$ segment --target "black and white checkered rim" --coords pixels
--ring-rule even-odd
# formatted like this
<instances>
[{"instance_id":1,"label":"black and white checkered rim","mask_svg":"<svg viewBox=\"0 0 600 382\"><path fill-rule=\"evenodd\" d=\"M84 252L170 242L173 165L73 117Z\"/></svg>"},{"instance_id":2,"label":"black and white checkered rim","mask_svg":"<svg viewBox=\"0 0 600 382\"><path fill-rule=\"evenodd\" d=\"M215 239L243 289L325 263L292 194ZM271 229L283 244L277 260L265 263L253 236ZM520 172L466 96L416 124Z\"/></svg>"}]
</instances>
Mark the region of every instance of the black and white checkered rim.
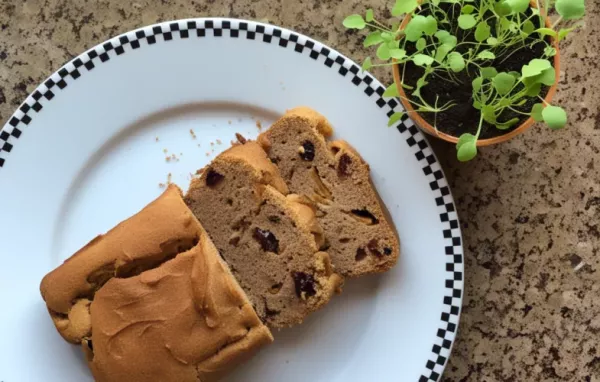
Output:
<instances>
[{"instance_id":1,"label":"black and white checkered rim","mask_svg":"<svg viewBox=\"0 0 600 382\"><path fill-rule=\"evenodd\" d=\"M209 19L182 20L154 25L123 34L91 49L69 62L51 76L33 92L12 116L0 132L0 170L4 165L17 141L32 120L47 104L70 84L98 66L132 50L176 39L201 38L233 38L257 40L278 45L282 48L293 50L301 57L310 58L313 64L322 64L336 71L351 82L389 116L403 109L397 99L383 99L384 87L368 73L362 72L359 66L339 53L310 38L288 30L255 22L232 19ZM464 269L461 236L458 219L449 187L438 162L422 133L416 128L410 118L396 123L394 127L400 132L420 164L434 194L441 222L444 226L445 253L446 261L445 294L441 316L431 353L418 382L438 381L448 359L456 334L461 307L464 284Z\"/></svg>"}]
</instances>

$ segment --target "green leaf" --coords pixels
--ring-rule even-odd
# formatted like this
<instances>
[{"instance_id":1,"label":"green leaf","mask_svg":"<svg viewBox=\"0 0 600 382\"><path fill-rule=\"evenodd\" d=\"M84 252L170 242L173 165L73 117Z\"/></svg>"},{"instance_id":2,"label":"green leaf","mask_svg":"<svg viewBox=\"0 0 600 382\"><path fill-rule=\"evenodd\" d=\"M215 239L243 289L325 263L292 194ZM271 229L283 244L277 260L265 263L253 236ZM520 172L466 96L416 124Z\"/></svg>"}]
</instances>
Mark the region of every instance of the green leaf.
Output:
<instances>
[{"instance_id":1,"label":"green leaf","mask_svg":"<svg viewBox=\"0 0 600 382\"><path fill-rule=\"evenodd\" d=\"M397 17L403 14L411 13L412 11L416 9L418 5L418 1L416 0L396 0L395 4L392 9L392 16Z\"/></svg>"},{"instance_id":2,"label":"green leaf","mask_svg":"<svg viewBox=\"0 0 600 382\"><path fill-rule=\"evenodd\" d=\"M363 63L362 68L363 71L368 70L373 66L372 63L372 61L370 57L367 57Z\"/></svg>"},{"instance_id":3,"label":"green leaf","mask_svg":"<svg viewBox=\"0 0 600 382\"><path fill-rule=\"evenodd\" d=\"M415 44L417 51L423 51L425 48L427 44L425 38L420 38Z\"/></svg>"},{"instance_id":4,"label":"green leaf","mask_svg":"<svg viewBox=\"0 0 600 382\"><path fill-rule=\"evenodd\" d=\"M471 5L467 4L469 5L464 5L461 10L461 13L464 14L471 14L475 11L475 7Z\"/></svg>"},{"instance_id":5,"label":"green leaf","mask_svg":"<svg viewBox=\"0 0 600 382\"><path fill-rule=\"evenodd\" d=\"M556 0L555 9L563 19L567 20L578 19L585 15L585 0Z\"/></svg>"},{"instance_id":6,"label":"green leaf","mask_svg":"<svg viewBox=\"0 0 600 382\"><path fill-rule=\"evenodd\" d=\"M559 41L561 41L565 39L568 35L571 32L576 29L576 27L572 27L570 28L563 28L558 31L558 37Z\"/></svg>"},{"instance_id":7,"label":"green leaf","mask_svg":"<svg viewBox=\"0 0 600 382\"><path fill-rule=\"evenodd\" d=\"M383 40L389 42L389 41L393 41L396 39L394 33L386 32L381 32L381 36Z\"/></svg>"},{"instance_id":8,"label":"green leaf","mask_svg":"<svg viewBox=\"0 0 600 382\"><path fill-rule=\"evenodd\" d=\"M390 51L390 50L387 44L381 44L378 48L376 52L377 57L381 60L386 61L390 59L391 58Z\"/></svg>"},{"instance_id":9,"label":"green leaf","mask_svg":"<svg viewBox=\"0 0 600 382\"><path fill-rule=\"evenodd\" d=\"M539 28L533 32L536 32L543 36L549 36L555 38L558 36L557 32L550 28Z\"/></svg>"},{"instance_id":10,"label":"green leaf","mask_svg":"<svg viewBox=\"0 0 600 382\"><path fill-rule=\"evenodd\" d=\"M399 60L400 60L406 57L406 51L403 49L390 49L389 52L392 58Z\"/></svg>"},{"instance_id":11,"label":"green leaf","mask_svg":"<svg viewBox=\"0 0 600 382\"><path fill-rule=\"evenodd\" d=\"M525 90L525 95L529 97L536 97L540 94L541 90L541 83L534 83L529 85L528 85Z\"/></svg>"},{"instance_id":12,"label":"green leaf","mask_svg":"<svg viewBox=\"0 0 600 382\"><path fill-rule=\"evenodd\" d=\"M438 48L435 53L435 60L440 63L442 63L442 62L447 55L453 48L454 47L447 44L441 44Z\"/></svg>"},{"instance_id":13,"label":"green leaf","mask_svg":"<svg viewBox=\"0 0 600 382\"><path fill-rule=\"evenodd\" d=\"M361 30L365 28L366 27L366 23L362 16L358 14L354 14L347 17L343 20L343 24L346 28L351 29L356 29Z\"/></svg>"},{"instance_id":14,"label":"green leaf","mask_svg":"<svg viewBox=\"0 0 600 382\"><path fill-rule=\"evenodd\" d=\"M492 80L492 83L498 94L503 95L501 96L508 94L512 89L516 81L514 77L508 73L502 72L496 75Z\"/></svg>"},{"instance_id":15,"label":"green leaf","mask_svg":"<svg viewBox=\"0 0 600 382\"><path fill-rule=\"evenodd\" d=\"M451 50L453 48L457 45L457 38L448 32L444 30L438 30L435 34L435 36L438 40L441 43L449 46Z\"/></svg>"},{"instance_id":16,"label":"green leaf","mask_svg":"<svg viewBox=\"0 0 600 382\"><path fill-rule=\"evenodd\" d=\"M395 83L392 83L391 85L387 87L382 96L386 98L399 97L399 92L397 87Z\"/></svg>"},{"instance_id":17,"label":"green leaf","mask_svg":"<svg viewBox=\"0 0 600 382\"><path fill-rule=\"evenodd\" d=\"M368 34L363 43L364 48L368 47L382 43L384 40L382 36L382 32L376 31L369 34Z\"/></svg>"},{"instance_id":18,"label":"green leaf","mask_svg":"<svg viewBox=\"0 0 600 382\"><path fill-rule=\"evenodd\" d=\"M416 65L425 67L430 65L434 62L433 58L427 55L423 54L417 54L413 56L412 60L414 63Z\"/></svg>"},{"instance_id":19,"label":"green leaf","mask_svg":"<svg viewBox=\"0 0 600 382\"><path fill-rule=\"evenodd\" d=\"M422 35L424 33L425 25L427 22L425 17L421 15L416 15L410 19L404 30L407 40L412 42L416 42Z\"/></svg>"},{"instance_id":20,"label":"green leaf","mask_svg":"<svg viewBox=\"0 0 600 382\"><path fill-rule=\"evenodd\" d=\"M496 122L496 112L495 108L491 105L484 105L482 108L482 114L485 121L491 124L495 124Z\"/></svg>"},{"instance_id":21,"label":"green leaf","mask_svg":"<svg viewBox=\"0 0 600 382\"><path fill-rule=\"evenodd\" d=\"M476 18L472 15L468 14L462 14L458 19L458 24L461 29L466 30L473 28L477 23L477 22Z\"/></svg>"},{"instance_id":22,"label":"green leaf","mask_svg":"<svg viewBox=\"0 0 600 382\"><path fill-rule=\"evenodd\" d=\"M372 22L374 19L374 13L373 9L367 9L365 18L366 22Z\"/></svg>"},{"instance_id":23,"label":"green leaf","mask_svg":"<svg viewBox=\"0 0 600 382\"><path fill-rule=\"evenodd\" d=\"M492 60L496 58L495 54L488 50L482 50L477 56L477 58L482 59L488 59Z\"/></svg>"},{"instance_id":24,"label":"green leaf","mask_svg":"<svg viewBox=\"0 0 600 382\"><path fill-rule=\"evenodd\" d=\"M547 46L544 50L544 55L549 56L547 57L552 57L556 55L557 54L557 50L552 46Z\"/></svg>"},{"instance_id":25,"label":"green leaf","mask_svg":"<svg viewBox=\"0 0 600 382\"><path fill-rule=\"evenodd\" d=\"M503 17L508 15L512 12L510 5L505 1L500 1L495 4L494 9L497 14L501 17Z\"/></svg>"},{"instance_id":26,"label":"green leaf","mask_svg":"<svg viewBox=\"0 0 600 382\"><path fill-rule=\"evenodd\" d=\"M528 0L504 0L508 5L511 9L513 13L523 13L528 9L530 4Z\"/></svg>"},{"instance_id":27,"label":"green leaf","mask_svg":"<svg viewBox=\"0 0 600 382\"><path fill-rule=\"evenodd\" d=\"M498 39L494 37L490 37L487 39L487 43L492 46L496 46L498 43Z\"/></svg>"},{"instance_id":28,"label":"green leaf","mask_svg":"<svg viewBox=\"0 0 600 382\"><path fill-rule=\"evenodd\" d=\"M479 93L483 84L484 77L476 77L472 82L473 93Z\"/></svg>"},{"instance_id":29,"label":"green leaf","mask_svg":"<svg viewBox=\"0 0 600 382\"><path fill-rule=\"evenodd\" d=\"M484 21L479 23L478 22L475 32L475 37L476 41L481 42L487 40L490 36L491 27L487 24L488 23Z\"/></svg>"},{"instance_id":30,"label":"green leaf","mask_svg":"<svg viewBox=\"0 0 600 382\"><path fill-rule=\"evenodd\" d=\"M526 35L529 35L534 32L535 28L535 25L529 20L527 20L523 23L522 30Z\"/></svg>"},{"instance_id":31,"label":"green leaf","mask_svg":"<svg viewBox=\"0 0 600 382\"><path fill-rule=\"evenodd\" d=\"M471 142L476 142L477 138L473 135L469 133L463 133L459 138L459 139L456 145L457 150L465 144Z\"/></svg>"},{"instance_id":32,"label":"green leaf","mask_svg":"<svg viewBox=\"0 0 600 382\"><path fill-rule=\"evenodd\" d=\"M451 52L448 56L447 62L453 72L458 72L462 71L465 67L465 61L463 57L460 53L456 52Z\"/></svg>"},{"instance_id":33,"label":"green leaf","mask_svg":"<svg viewBox=\"0 0 600 382\"><path fill-rule=\"evenodd\" d=\"M417 80L416 87L414 91L412 93L413 96L419 96L420 98L420 92L421 88L427 85L429 83L426 81L426 77L427 73L424 74L424 75Z\"/></svg>"},{"instance_id":34,"label":"green leaf","mask_svg":"<svg viewBox=\"0 0 600 382\"><path fill-rule=\"evenodd\" d=\"M482 106L481 102L476 100L474 100L473 103L473 107L478 110L481 110Z\"/></svg>"},{"instance_id":35,"label":"green leaf","mask_svg":"<svg viewBox=\"0 0 600 382\"><path fill-rule=\"evenodd\" d=\"M539 75L535 77L536 82L540 83L547 86L553 86L556 80L556 73L555 69L552 67L544 71Z\"/></svg>"},{"instance_id":36,"label":"green leaf","mask_svg":"<svg viewBox=\"0 0 600 382\"><path fill-rule=\"evenodd\" d=\"M541 122L544 120L542 114L544 107L542 103L538 103L533 105L531 112L531 117L537 122Z\"/></svg>"},{"instance_id":37,"label":"green leaf","mask_svg":"<svg viewBox=\"0 0 600 382\"><path fill-rule=\"evenodd\" d=\"M484 79L489 79L493 78L498 74L497 70L493 67L485 67L480 69L481 75Z\"/></svg>"},{"instance_id":38,"label":"green leaf","mask_svg":"<svg viewBox=\"0 0 600 382\"><path fill-rule=\"evenodd\" d=\"M466 162L472 160L477 155L477 151L476 140L465 141L459 148L457 145L457 159L461 162Z\"/></svg>"},{"instance_id":39,"label":"green leaf","mask_svg":"<svg viewBox=\"0 0 600 382\"><path fill-rule=\"evenodd\" d=\"M546 123L551 129L561 129L566 125L567 121L567 115L564 109L556 106L548 105L543 109L542 114L543 119Z\"/></svg>"},{"instance_id":40,"label":"green leaf","mask_svg":"<svg viewBox=\"0 0 600 382\"><path fill-rule=\"evenodd\" d=\"M500 130L505 130L513 126L517 123L518 123L520 119L515 117L508 121L504 122L497 122L495 125L496 128Z\"/></svg>"},{"instance_id":41,"label":"green leaf","mask_svg":"<svg viewBox=\"0 0 600 382\"><path fill-rule=\"evenodd\" d=\"M438 28L437 20L432 16L430 15L425 18L425 22L423 26L423 33L428 36L432 36L437 32Z\"/></svg>"},{"instance_id":42,"label":"green leaf","mask_svg":"<svg viewBox=\"0 0 600 382\"><path fill-rule=\"evenodd\" d=\"M393 49L398 49L400 41L398 40L391 40L393 41L388 41L386 44L390 50Z\"/></svg>"},{"instance_id":43,"label":"green leaf","mask_svg":"<svg viewBox=\"0 0 600 382\"><path fill-rule=\"evenodd\" d=\"M397 112L393 114L392 114L389 119L388 122L388 127L390 127L395 123L401 120L403 117L405 113L403 112Z\"/></svg>"},{"instance_id":44,"label":"green leaf","mask_svg":"<svg viewBox=\"0 0 600 382\"><path fill-rule=\"evenodd\" d=\"M527 64L522 67L522 74L524 78L533 77L538 75L542 73L543 71L552 67L552 65L550 61L543 59L532 59L529 64Z\"/></svg>"}]
</instances>

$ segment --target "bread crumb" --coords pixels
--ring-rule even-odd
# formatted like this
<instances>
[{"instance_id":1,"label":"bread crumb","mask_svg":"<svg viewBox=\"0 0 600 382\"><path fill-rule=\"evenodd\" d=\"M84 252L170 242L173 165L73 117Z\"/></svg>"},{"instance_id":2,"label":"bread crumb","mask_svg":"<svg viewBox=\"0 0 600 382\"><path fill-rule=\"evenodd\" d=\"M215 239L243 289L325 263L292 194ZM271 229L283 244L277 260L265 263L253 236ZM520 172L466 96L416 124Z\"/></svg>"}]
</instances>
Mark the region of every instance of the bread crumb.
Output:
<instances>
[{"instance_id":1,"label":"bread crumb","mask_svg":"<svg viewBox=\"0 0 600 382\"><path fill-rule=\"evenodd\" d=\"M259 131L262 130L262 125L261 121L257 119L255 123L257 128L258 128Z\"/></svg>"},{"instance_id":2,"label":"bread crumb","mask_svg":"<svg viewBox=\"0 0 600 382\"><path fill-rule=\"evenodd\" d=\"M167 157L169 156L165 157L166 162L170 162L171 158L172 157Z\"/></svg>"},{"instance_id":3,"label":"bread crumb","mask_svg":"<svg viewBox=\"0 0 600 382\"><path fill-rule=\"evenodd\" d=\"M236 137L237 141L241 144L245 144L247 142L246 138L239 133L236 133Z\"/></svg>"},{"instance_id":4,"label":"bread crumb","mask_svg":"<svg viewBox=\"0 0 600 382\"><path fill-rule=\"evenodd\" d=\"M196 169L195 175L199 175L198 176L202 175L202 174L204 170L204 168L202 168L197 170Z\"/></svg>"},{"instance_id":5,"label":"bread crumb","mask_svg":"<svg viewBox=\"0 0 600 382\"><path fill-rule=\"evenodd\" d=\"M164 188L171 184L172 184L172 174L168 172L167 179L166 183L164 183L160 182L159 185L160 188Z\"/></svg>"},{"instance_id":6,"label":"bread crumb","mask_svg":"<svg viewBox=\"0 0 600 382\"><path fill-rule=\"evenodd\" d=\"M222 144L222 141L219 139L217 139L216 142L219 146L220 145Z\"/></svg>"},{"instance_id":7,"label":"bread crumb","mask_svg":"<svg viewBox=\"0 0 600 382\"><path fill-rule=\"evenodd\" d=\"M192 139L196 139L196 135L193 129L190 129L189 131L192 137Z\"/></svg>"}]
</instances>

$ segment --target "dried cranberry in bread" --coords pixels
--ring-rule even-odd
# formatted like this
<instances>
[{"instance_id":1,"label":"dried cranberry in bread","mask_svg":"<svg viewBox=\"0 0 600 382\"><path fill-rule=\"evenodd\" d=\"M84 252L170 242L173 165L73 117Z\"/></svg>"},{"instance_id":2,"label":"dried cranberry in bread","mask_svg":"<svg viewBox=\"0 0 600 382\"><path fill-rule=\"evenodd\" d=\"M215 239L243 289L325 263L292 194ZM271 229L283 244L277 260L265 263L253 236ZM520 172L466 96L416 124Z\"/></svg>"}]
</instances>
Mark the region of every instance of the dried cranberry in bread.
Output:
<instances>
[{"instance_id":1,"label":"dried cranberry in bread","mask_svg":"<svg viewBox=\"0 0 600 382\"><path fill-rule=\"evenodd\" d=\"M244 293L233 277L200 224L183 202L181 192L176 186L170 186L165 193L138 213L107 233L96 238L44 278L41 285L41 292L58 331L67 341L82 345L96 382L141 382L150 380L180 382L213 381L273 339L269 329L262 324Z\"/></svg>"},{"instance_id":2,"label":"dried cranberry in bread","mask_svg":"<svg viewBox=\"0 0 600 382\"><path fill-rule=\"evenodd\" d=\"M358 276L364 274L388 271L397 261L400 250L399 240L393 223L371 181L369 166L349 144L343 141L327 141L333 132L332 127L324 117L315 111L303 106L289 111L271 127L259 136L258 141L271 159L278 167L282 176L291 192L305 196L314 202L317 207L317 220L323 228L326 242L322 249L327 251L331 257L335 270L344 276Z\"/></svg>"},{"instance_id":3,"label":"dried cranberry in bread","mask_svg":"<svg viewBox=\"0 0 600 382\"><path fill-rule=\"evenodd\" d=\"M332 272L328 253L318 251L322 238L322 232L314 218L314 209L302 199L294 195L286 195L288 191L276 168L256 142L249 141L243 144L236 145L219 155L203 172L200 178L193 180L185 199L187 204L202 223L236 278L249 297L260 317L268 324L274 327L286 327L302 322L307 315L325 305L342 283L341 278Z\"/></svg>"}]
</instances>

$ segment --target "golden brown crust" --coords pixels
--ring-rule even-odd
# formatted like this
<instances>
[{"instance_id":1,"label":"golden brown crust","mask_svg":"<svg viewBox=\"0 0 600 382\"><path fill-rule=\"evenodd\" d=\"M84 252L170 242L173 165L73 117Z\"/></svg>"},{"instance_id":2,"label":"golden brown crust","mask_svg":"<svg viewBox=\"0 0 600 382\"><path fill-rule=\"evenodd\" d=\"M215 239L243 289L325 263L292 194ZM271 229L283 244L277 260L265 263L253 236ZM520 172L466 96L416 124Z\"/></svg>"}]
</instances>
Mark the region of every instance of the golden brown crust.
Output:
<instances>
[{"instance_id":1,"label":"golden brown crust","mask_svg":"<svg viewBox=\"0 0 600 382\"><path fill-rule=\"evenodd\" d=\"M270 332L261 322L249 302L200 224L183 202L180 189L171 185L164 194L137 214L85 247L69 260L44 278L41 289L57 328L63 337L71 342L81 343L96 381L131 382L152 380L194 382L214 379L220 373L253 354L259 348L273 340ZM66 308L66 313L57 313L57 309ZM82 292L88 297L80 298Z\"/></svg>"}]
</instances>

